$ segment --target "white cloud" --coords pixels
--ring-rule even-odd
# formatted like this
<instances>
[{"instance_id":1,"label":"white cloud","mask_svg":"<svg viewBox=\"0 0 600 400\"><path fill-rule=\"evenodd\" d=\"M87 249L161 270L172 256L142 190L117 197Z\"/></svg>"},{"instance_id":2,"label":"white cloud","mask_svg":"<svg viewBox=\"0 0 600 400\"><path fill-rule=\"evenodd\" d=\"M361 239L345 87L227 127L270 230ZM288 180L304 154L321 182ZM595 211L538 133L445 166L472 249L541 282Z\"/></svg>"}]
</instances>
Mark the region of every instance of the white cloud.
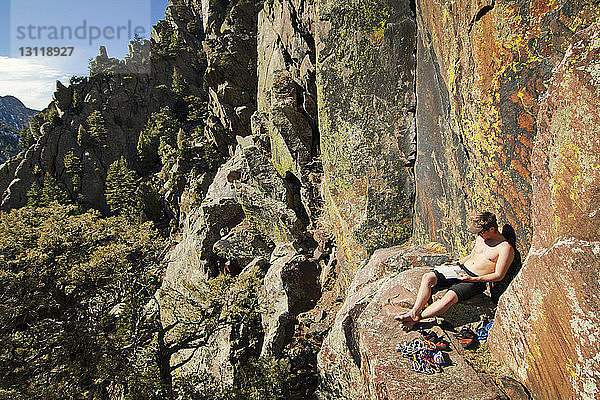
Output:
<instances>
[{"instance_id":1,"label":"white cloud","mask_svg":"<svg viewBox=\"0 0 600 400\"><path fill-rule=\"evenodd\" d=\"M0 95L11 95L17 97L28 107L40 110L46 107L50 102L56 87L56 80L60 80L63 84L67 85L71 75L64 72L52 66L46 65L35 59L0 57Z\"/></svg>"}]
</instances>

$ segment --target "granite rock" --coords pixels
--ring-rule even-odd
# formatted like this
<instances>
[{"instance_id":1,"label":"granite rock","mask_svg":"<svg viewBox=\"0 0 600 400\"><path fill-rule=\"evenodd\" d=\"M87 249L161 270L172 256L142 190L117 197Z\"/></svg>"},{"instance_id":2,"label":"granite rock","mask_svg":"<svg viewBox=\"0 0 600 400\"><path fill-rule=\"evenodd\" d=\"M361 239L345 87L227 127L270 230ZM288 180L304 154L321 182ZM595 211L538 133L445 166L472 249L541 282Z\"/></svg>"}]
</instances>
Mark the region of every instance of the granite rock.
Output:
<instances>
[{"instance_id":1,"label":"granite rock","mask_svg":"<svg viewBox=\"0 0 600 400\"><path fill-rule=\"evenodd\" d=\"M275 249L271 265L264 279L263 287L260 297L261 318L265 334L261 355L266 356L279 356L284 347L291 339L294 333L294 328L297 322L296 317L301 313L311 309L319 298L321 293L318 277L318 267L316 263L305 256L297 253L293 247L288 245L282 245Z\"/></svg>"},{"instance_id":2,"label":"granite rock","mask_svg":"<svg viewBox=\"0 0 600 400\"><path fill-rule=\"evenodd\" d=\"M600 339L596 327L599 323L600 299L597 288L597 277L600 272L599 188L600 174L596 166L600 164L600 82L598 78L600 50L599 24L597 23L571 37L573 43L567 50L563 59L554 70L547 94L542 99L538 116L539 128L532 154L533 197L532 208L533 236L531 248L522 270L500 301L490 339L495 356L508 366L536 398L597 398L600 392L598 377L600 366L596 356L600 350Z\"/></svg>"},{"instance_id":3,"label":"granite rock","mask_svg":"<svg viewBox=\"0 0 600 400\"><path fill-rule=\"evenodd\" d=\"M356 269L375 249L399 244L410 238L412 227L412 205L414 200L415 122L415 45L416 25L409 1L377 1L361 2L319 0L317 7L316 45L317 53L316 67L322 160L324 173L322 188L324 204L338 243L344 283L349 286Z\"/></svg>"}]
</instances>

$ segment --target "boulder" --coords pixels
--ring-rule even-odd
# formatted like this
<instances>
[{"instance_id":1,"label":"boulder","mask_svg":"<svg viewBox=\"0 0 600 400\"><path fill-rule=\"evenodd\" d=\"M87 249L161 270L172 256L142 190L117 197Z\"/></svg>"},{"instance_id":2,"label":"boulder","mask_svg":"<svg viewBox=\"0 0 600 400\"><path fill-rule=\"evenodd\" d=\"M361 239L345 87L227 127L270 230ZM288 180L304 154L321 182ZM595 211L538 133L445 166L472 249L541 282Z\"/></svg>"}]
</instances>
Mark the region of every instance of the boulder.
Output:
<instances>
[{"instance_id":1,"label":"boulder","mask_svg":"<svg viewBox=\"0 0 600 400\"><path fill-rule=\"evenodd\" d=\"M506 399L496 388L484 382L455 349L448 353L452 363L441 373L433 375L424 375L411 370L411 360L402 357L394 348L398 345L421 335L416 332L403 333L399 322L393 318L412 305L422 274L432 266L448 260L448 255L432 253L423 248L398 246L377 250L366 264L357 271L344 303L336 316L334 324L318 355L318 365L322 381L322 398L349 399L471 399L475 400L492 399ZM433 327L440 336L445 334L439 327Z\"/></svg>"},{"instance_id":2,"label":"boulder","mask_svg":"<svg viewBox=\"0 0 600 400\"><path fill-rule=\"evenodd\" d=\"M318 277L319 273L317 264L303 255L297 253L293 247L288 245L281 245L274 250L270 267L265 277L260 297L261 318L265 334L261 356L279 356L283 348L291 339L294 333L294 327L297 323L296 318L300 313L310 310L320 297L321 293Z\"/></svg>"},{"instance_id":3,"label":"boulder","mask_svg":"<svg viewBox=\"0 0 600 400\"><path fill-rule=\"evenodd\" d=\"M170 251L169 262L163 282L163 287L179 288L184 289L186 285L197 285L209 275L218 273L218 265L212 250L215 243L221 238L223 229L230 230L240 223L244 218L242 209L237 200L234 184L234 180L240 176L243 161L240 156L232 158L220 167L202 202L199 207L192 208L181 215L181 223L182 227L179 233L180 239L176 246Z\"/></svg>"},{"instance_id":4,"label":"boulder","mask_svg":"<svg viewBox=\"0 0 600 400\"><path fill-rule=\"evenodd\" d=\"M240 144L236 150L236 155L240 154L244 161L244 168L235 184L237 197L251 226L276 245L292 242L299 248L309 249L314 246L314 241L306 232L308 217L300 198L300 185L296 180L282 178L259 147L252 141L246 141L240 140Z\"/></svg>"},{"instance_id":5,"label":"boulder","mask_svg":"<svg viewBox=\"0 0 600 400\"><path fill-rule=\"evenodd\" d=\"M272 251L272 245L263 239L258 232L251 227L247 220L244 220L219 240L213 246L213 252L219 256L229 261L231 270L242 270L251 262L258 257L268 259Z\"/></svg>"},{"instance_id":6,"label":"boulder","mask_svg":"<svg viewBox=\"0 0 600 400\"><path fill-rule=\"evenodd\" d=\"M54 103L57 110L60 116L64 115L65 111L71 106L73 98L73 92L72 88L68 88L64 86L61 82L57 80L56 83L56 90L53 96Z\"/></svg>"},{"instance_id":7,"label":"boulder","mask_svg":"<svg viewBox=\"0 0 600 400\"><path fill-rule=\"evenodd\" d=\"M344 0L319 0L317 4L316 47L317 52L316 75L318 92L319 126L323 168L324 172L322 188L325 212L332 224L339 247L344 283L349 286L356 269L375 249L400 244L411 236L414 194L415 128L415 45L416 25L410 1L373 0L366 3Z\"/></svg>"},{"instance_id":8,"label":"boulder","mask_svg":"<svg viewBox=\"0 0 600 400\"><path fill-rule=\"evenodd\" d=\"M534 226L532 245L521 272L500 300L490 339L495 356L508 366L536 398L572 398L591 399L600 396L600 362L597 355L600 351L600 338L597 327L600 322L600 296L597 289L597 278L600 271L600 191L600 172L597 167L600 163L600 81L598 77L600 53L600 25L597 23L572 37L572 42L563 59L554 70L548 91L541 102L538 116L539 132L535 142L532 157L533 196L532 215Z\"/></svg>"},{"instance_id":9,"label":"boulder","mask_svg":"<svg viewBox=\"0 0 600 400\"><path fill-rule=\"evenodd\" d=\"M310 171L308 167L318 153L318 135L314 132L308 117L303 112L297 102L299 86L293 80L290 73L285 71L275 71L271 89L271 98L267 124L271 148L271 161L281 176L292 175L300 182L303 189L302 193L302 200L306 210L311 210L315 215L319 201L318 190L314 188L314 182L310 181Z\"/></svg>"}]
</instances>

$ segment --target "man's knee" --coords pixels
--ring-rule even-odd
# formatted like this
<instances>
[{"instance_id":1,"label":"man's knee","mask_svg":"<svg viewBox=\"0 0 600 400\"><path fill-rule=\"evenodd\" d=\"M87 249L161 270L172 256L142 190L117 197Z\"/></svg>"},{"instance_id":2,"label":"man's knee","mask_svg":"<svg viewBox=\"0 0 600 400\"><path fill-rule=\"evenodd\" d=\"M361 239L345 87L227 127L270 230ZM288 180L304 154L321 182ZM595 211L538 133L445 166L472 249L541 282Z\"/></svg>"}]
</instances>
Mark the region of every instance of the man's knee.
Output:
<instances>
[{"instance_id":1,"label":"man's knee","mask_svg":"<svg viewBox=\"0 0 600 400\"><path fill-rule=\"evenodd\" d=\"M422 284L424 284L430 287L435 285L437 282L437 276L432 272L426 272L422 277Z\"/></svg>"},{"instance_id":2,"label":"man's knee","mask_svg":"<svg viewBox=\"0 0 600 400\"><path fill-rule=\"evenodd\" d=\"M444 303L448 305L453 305L457 303L459 301L458 296L453 290L448 290L441 300Z\"/></svg>"}]
</instances>

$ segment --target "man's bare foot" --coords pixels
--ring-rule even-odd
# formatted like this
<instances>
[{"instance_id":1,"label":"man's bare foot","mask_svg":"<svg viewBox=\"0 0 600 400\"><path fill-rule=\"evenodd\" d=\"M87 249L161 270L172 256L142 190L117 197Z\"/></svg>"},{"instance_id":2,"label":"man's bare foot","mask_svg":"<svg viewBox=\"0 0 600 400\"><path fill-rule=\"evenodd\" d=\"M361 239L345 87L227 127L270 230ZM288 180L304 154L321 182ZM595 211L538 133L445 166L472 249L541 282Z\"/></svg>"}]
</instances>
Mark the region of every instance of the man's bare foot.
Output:
<instances>
[{"instance_id":1,"label":"man's bare foot","mask_svg":"<svg viewBox=\"0 0 600 400\"><path fill-rule=\"evenodd\" d=\"M396 317L395 319L403 324L403 329L404 331L408 331L412 329L415 324L420 321L421 317L419 314L412 310L402 315Z\"/></svg>"}]
</instances>

